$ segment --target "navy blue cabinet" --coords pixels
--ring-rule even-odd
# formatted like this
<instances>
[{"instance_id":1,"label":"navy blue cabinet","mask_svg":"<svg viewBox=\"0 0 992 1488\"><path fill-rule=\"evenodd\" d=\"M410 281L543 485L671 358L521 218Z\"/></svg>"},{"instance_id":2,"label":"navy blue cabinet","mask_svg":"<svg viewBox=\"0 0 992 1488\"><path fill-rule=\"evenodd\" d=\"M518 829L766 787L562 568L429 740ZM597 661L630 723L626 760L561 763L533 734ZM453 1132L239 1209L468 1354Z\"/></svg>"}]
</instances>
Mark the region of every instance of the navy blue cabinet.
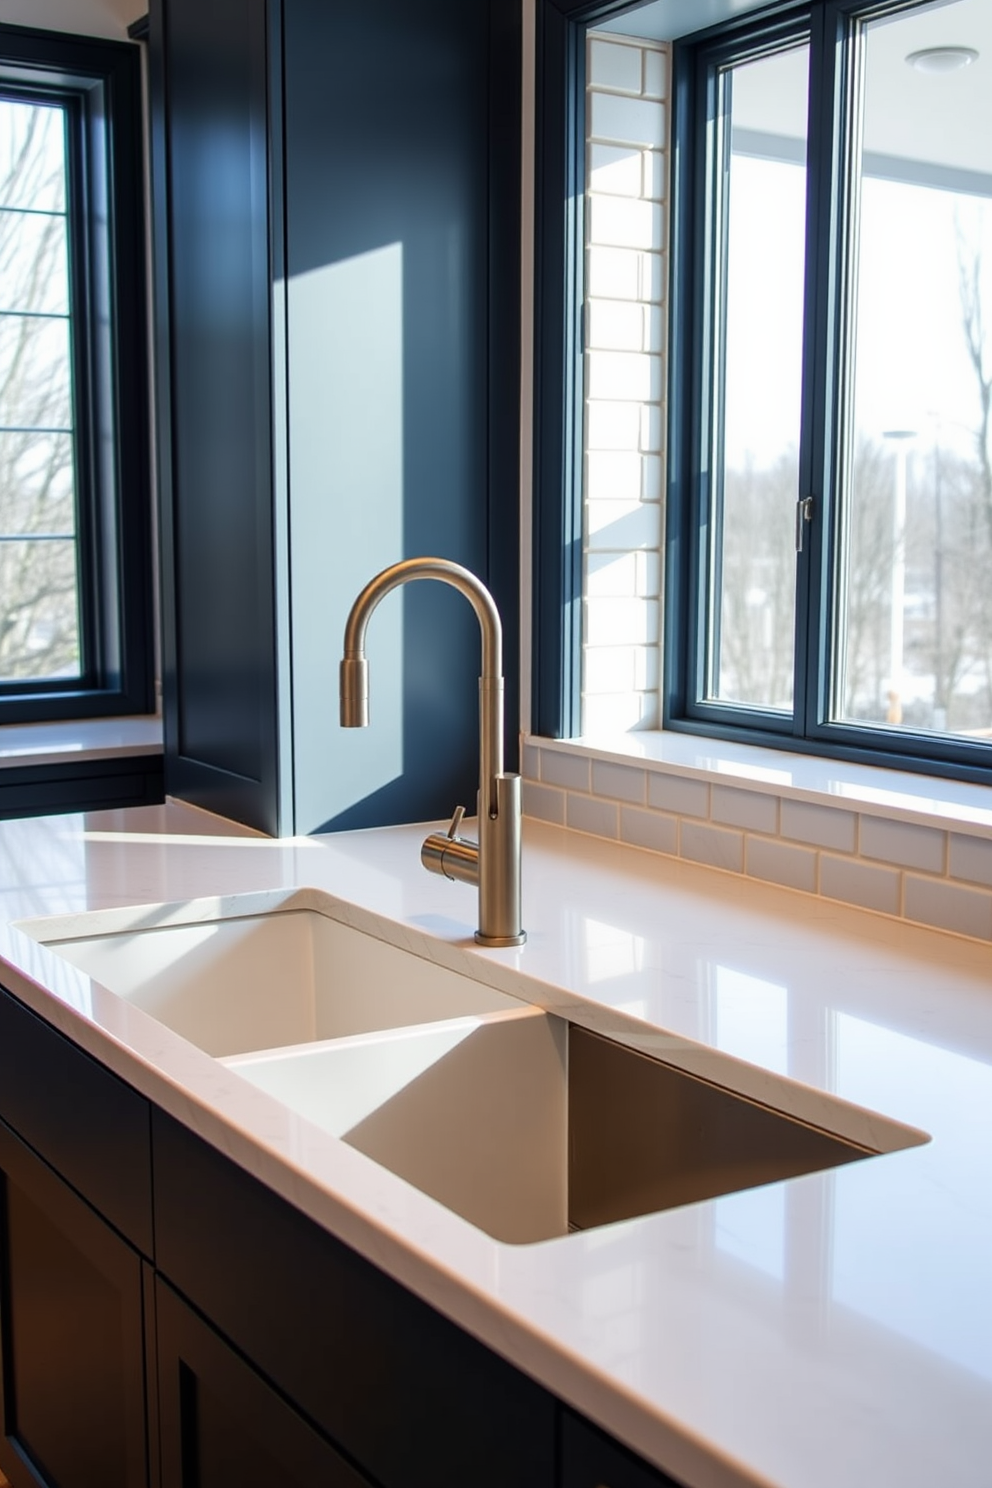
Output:
<instances>
[{"instance_id":1,"label":"navy blue cabinet","mask_svg":"<svg viewBox=\"0 0 992 1488\"><path fill-rule=\"evenodd\" d=\"M337 663L347 608L372 573L400 558L429 552L461 561L489 582L506 628L508 760L514 759L518 596L520 0L153 0L150 22L158 412L162 529L166 791L277 834L430 818L475 797L479 642L476 622L461 597L440 585L413 585L384 605L370 632L374 726L365 736L342 732L336 723Z\"/></svg>"},{"instance_id":2,"label":"navy blue cabinet","mask_svg":"<svg viewBox=\"0 0 992 1488\"><path fill-rule=\"evenodd\" d=\"M20 1488L224 1488L281 1482L292 1488L363 1488L506 1488L672 1488L676 1486L561 1405L550 1393L427 1305L148 1101L0 989L0 1472Z\"/></svg>"},{"instance_id":3,"label":"navy blue cabinet","mask_svg":"<svg viewBox=\"0 0 992 1488\"><path fill-rule=\"evenodd\" d=\"M369 1488L367 1481L187 1305L160 1279L156 1288L162 1482L173 1488L282 1488Z\"/></svg>"},{"instance_id":4,"label":"navy blue cabinet","mask_svg":"<svg viewBox=\"0 0 992 1488\"><path fill-rule=\"evenodd\" d=\"M561 1431L561 1465L560 1488L679 1488L675 1481L627 1451L573 1412L563 1409Z\"/></svg>"},{"instance_id":5,"label":"navy blue cabinet","mask_svg":"<svg viewBox=\"0 0 992 1488\"><path fill-rule=\"evenodd\" d=\"M147 1471L141 1257L4 1123L0 1123L0 1468L15 1488L58 1483L61 1488L145 1488Z\"/></svg>"}]
</instances>

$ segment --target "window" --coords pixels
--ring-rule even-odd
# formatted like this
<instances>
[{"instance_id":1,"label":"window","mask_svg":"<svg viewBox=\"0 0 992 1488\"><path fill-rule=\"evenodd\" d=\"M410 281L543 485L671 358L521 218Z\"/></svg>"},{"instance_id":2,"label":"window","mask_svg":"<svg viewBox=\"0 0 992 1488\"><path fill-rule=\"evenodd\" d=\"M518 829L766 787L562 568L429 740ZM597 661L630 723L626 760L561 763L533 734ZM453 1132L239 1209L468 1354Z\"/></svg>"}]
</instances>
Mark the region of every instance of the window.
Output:
<instances>
[{"instance_id":1,"label":"window","mask_svg":"<svg viewBox=\"0 0 992 1488\"><path fill-rule=\"evenodd\" d=\"M992 765L992 609L988 576L992 564L992 107L992 29L986 0L866 6L828 1L676 48L676 110L683 132L676 155L670 492L667 722L731 737L976 774Z\"/></svg>"},{"instance_id":2,"label":"window","mask_svg":"<svg viewBox=\"0 0 992 1488\"><path fill-rule=\"evenodd\" d=\"M538 113L536 386L534 732L557 737L663 727L981 779L992 763L992 612L985 579L992 562L992 11L985 0L815 0L766 6L713 3L727 22L685 37L699 9L675 0L629 8L548 0L538 11L543 113ZM641 391L622 389L620 372L641 377Z\"/></svg>"},{"instance_id":3,"label":"window","mask_svg":"<svg viewBox=\"0 0 992 1488\"><path fill-rule=\"evenodd\" d=\"M147 712L151 704L149 510L140 90L138 48L0 26L0 722Z\"/></svg>"}]
</instances>

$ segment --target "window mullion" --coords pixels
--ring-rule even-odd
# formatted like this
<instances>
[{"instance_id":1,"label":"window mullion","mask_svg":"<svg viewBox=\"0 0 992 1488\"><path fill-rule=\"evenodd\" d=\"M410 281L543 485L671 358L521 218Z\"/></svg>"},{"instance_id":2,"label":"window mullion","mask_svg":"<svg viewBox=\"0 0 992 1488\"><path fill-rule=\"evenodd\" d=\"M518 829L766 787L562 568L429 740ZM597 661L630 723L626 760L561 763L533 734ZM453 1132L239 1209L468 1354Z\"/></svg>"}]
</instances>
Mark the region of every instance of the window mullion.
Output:
<instances>
[{"instance_id":1,"label":"window mullion","mask_svg":"<svg viewBox=\"0 0 992 1488\"><path fill-rule=\"evenodd\" d=\"M858 148L855 136L859 62L847 4L832 0L819 12L812 74L818 94L814 119L811 105L811 160L815 159L815 186L811 201L810 241L815 257L815 278L809 303L812 325L808 348L809 395L807 408L809 483L815 514L801 579L806 591L803 612L807 629L801 651L797 644L797 667L804 666L803 694L805 717L802 733L807 738L823 737L828 725L837 658L836 617L844 579L837 557L842 536L841 492L850 451L847 430L851 394L848 310L852 295L851 275L855 270L851 245L854 228L853 163Z\"/></svg>"}]
</instances>

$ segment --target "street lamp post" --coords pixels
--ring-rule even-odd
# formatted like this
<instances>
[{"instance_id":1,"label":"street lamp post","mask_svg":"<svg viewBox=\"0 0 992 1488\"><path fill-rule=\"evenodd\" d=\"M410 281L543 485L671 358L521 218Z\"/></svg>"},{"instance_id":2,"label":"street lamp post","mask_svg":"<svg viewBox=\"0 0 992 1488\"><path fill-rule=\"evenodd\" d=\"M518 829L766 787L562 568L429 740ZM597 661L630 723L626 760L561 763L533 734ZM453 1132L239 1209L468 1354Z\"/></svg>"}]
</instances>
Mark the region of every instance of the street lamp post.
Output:
<instances>
[{"instance_id":1,"label":"street lamp post","mask_svg":"<svg viewBox=\"0 0 992 1488\"><path fill-rule=\"evenodd\" d=\"M890 676L888 696L887 723L897 725L903 722L903 690L905 573L906 565L905 539L907 454L909 441L915 438L916 430L896 429L884 431L883 437L893 442L895 458L895 480L893 514L890 647Z\"/></svg>"}]
</instances>

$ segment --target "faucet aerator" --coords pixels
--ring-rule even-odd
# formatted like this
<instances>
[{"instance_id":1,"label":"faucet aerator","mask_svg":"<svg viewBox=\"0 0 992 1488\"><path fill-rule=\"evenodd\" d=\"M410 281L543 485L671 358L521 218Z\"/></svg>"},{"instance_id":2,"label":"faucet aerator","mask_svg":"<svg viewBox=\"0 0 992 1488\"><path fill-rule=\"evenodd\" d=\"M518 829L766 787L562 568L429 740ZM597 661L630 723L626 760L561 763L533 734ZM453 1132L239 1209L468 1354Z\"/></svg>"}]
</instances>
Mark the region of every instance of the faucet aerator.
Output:
<instances>
[{"instance_id":1,"label":"faucet aerator","mask_svg":"<svg viewBox=\"0 0 992 1488\"><path fill-rule=\"evenodd\" d=\"M340 725L345 728L361 728L369 725L368 679L368 663L364 656L344 658L340 664Z\"/></svg>"}]
</instances>

